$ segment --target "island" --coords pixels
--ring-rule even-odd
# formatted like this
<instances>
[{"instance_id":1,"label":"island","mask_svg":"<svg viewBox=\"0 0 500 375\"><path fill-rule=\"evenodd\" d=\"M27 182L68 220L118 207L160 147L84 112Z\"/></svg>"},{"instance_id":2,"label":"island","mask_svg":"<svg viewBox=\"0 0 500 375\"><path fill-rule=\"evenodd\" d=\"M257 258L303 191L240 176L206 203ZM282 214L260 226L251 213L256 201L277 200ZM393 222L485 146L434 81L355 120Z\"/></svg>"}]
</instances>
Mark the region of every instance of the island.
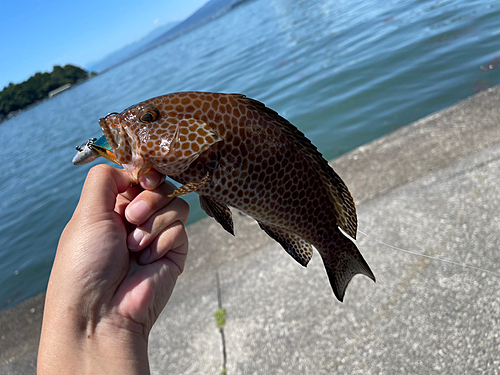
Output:
<instances>
[{"instance_id":1,"label":"island","mask_svg":"<svg viewBox=\"0 0 500 375\"><path fill-rule=\"evenodd\" d=\"M8 119L22 110L69 88L73 85L87 79L95 74L73 65L68 64L63 67L56 65L50 73L43 73L37 72L27 80L18 84L11 83L0 92L0 122Z\"/></svg>"}]
</instances>

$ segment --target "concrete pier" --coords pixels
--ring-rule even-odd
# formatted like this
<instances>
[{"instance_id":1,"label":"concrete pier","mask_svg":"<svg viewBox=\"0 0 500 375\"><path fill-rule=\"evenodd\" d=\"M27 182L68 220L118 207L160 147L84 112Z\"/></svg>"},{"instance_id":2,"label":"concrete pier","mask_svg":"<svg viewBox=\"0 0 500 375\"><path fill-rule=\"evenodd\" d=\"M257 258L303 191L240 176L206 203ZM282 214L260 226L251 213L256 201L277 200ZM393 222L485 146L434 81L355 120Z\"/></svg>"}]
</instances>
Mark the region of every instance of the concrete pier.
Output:
<instances>
[{"instance_id":1,"label":"concrete pier","mask_svg":"<svg viewBox=\"0 0 500 375\"><path fill-rule=\"evenodd\" d=\"M151 334L149 350L152 374L219 374L223 367L223 344L227 355L227 374L500 374L500 275L405 253L381 243L500 273L500 86L496 86L346 154L330 163L350 188L357 204L359 229L368 236L358 233L358 246L377 278L376 284L364 276L355 276L347 290L343 304L333 297L320 257L317 253L307 268L300 267L279 245L264 234L253 219L233 212L236 237L229 235L212 219L208 218L188 227L190 250L185 272L180 278L173 295ZM0 314L0 374L34 374L44 296L38 296ZM213 315L218 310L218 294L227 314L223 341Z\"/></svg>"}]
</instances>

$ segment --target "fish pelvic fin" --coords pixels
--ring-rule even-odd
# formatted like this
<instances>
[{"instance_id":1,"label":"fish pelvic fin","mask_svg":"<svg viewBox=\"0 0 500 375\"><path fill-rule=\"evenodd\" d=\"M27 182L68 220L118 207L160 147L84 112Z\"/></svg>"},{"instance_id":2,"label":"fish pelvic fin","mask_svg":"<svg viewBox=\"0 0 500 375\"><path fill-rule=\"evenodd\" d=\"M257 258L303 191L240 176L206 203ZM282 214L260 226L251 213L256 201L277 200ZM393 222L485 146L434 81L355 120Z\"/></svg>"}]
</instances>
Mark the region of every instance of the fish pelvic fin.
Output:
<instances>
[{"instance_id":1,"label":"fish pelvic fin","mask_svg":"<svg viewBox=\"0 0 500 375\"><path fill-rule=\"evenodd\" d=\"M267 225L260 222L259 221L259 225L267 234L281 245L289 255L290 255L300 264L305 267L306 267L312 257L313 253L313 249L311 245L307 242L298 236L287 232L280 228Z\"/></svg>"},{"instance_id":2,"label":"fish pelvic fin","mask_svg":"<svg viewBox=\"0 0 500 375\"><path fill-rule=\"evenodd\" d=\"M232 214L228 206L218 201L207 196L200 195L200 203L201 207L209 216L214 218L225 230L234 236L234 226L232 218Z\"/></svg>"},{"instance_id":3,"label":"fish pelvic fin","mask_svg":"<svg viewBox=\"0 0 500 375\"><path fill-rule=\"evenodd\" d=\"M339 235L338 240L332 244L334 245L326 251L318 249L321 255L333 292L339 301L343 302L346 289L352 278L357 274L362 274L368 277L374 281L376 281L375 277L353 241L352 241L341 233Z\"/></svg>"},{"instance_id":4,"label":"fish pelvic fin","mask_svg":"<svg viewBox=\"0 0 500 375\"><path fill-rule=\"evenodd\" d=\"M168 195L168 197L177 197L193 192L197 191L200 188L208 181L209 177L210 177L208 172L201 180L188 183L176 189L172 194Z\"/></svg>"}]
</instances>

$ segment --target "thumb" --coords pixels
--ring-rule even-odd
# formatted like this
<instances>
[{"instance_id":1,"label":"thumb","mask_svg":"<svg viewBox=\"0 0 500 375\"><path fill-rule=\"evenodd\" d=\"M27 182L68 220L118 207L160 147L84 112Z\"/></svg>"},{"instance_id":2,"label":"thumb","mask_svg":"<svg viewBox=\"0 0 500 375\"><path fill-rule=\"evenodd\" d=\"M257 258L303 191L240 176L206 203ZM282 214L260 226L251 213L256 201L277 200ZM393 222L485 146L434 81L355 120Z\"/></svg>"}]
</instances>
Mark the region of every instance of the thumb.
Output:
<instances>
[{"instance_id":1,"label":"thumb","mask_svg":"<svg viewBox=\"0 0 500 375\"><path fill-rule=\"evenodd\" d=\"M117 196L121 193L125 192L130 185L130 181L127 173L123 170L119 170L105 164L101 164L92 168L88 174L84 185L78 206L78 209L96 214L114 211Z\"/></svg>"}]
</instances>

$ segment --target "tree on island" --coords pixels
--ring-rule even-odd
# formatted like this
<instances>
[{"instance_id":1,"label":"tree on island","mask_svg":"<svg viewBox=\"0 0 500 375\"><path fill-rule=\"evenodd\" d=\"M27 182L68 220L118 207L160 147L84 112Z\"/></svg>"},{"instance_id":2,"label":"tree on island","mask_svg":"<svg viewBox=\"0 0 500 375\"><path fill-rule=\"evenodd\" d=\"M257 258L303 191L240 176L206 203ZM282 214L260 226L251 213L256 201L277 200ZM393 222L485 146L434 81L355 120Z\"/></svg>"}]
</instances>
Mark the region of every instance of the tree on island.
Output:
<instances>
[{"instance_id":1,"label":"tree on island","mask_svg":"<svg viewBox=\"0 0 500 375\"><path fill-rule=\"evenodd\" d=\"M87 79L90 76L88 72L78 67L68 64L63 67L56 65L51 73L42 73L38 72L26 81L19 84L15 84L11 83L0 92L0 118L6 116L11 112L23 109L30 105L46 98L49 92L66 84L73 84L79 81Z\"/></svg>"}]
</instances>

